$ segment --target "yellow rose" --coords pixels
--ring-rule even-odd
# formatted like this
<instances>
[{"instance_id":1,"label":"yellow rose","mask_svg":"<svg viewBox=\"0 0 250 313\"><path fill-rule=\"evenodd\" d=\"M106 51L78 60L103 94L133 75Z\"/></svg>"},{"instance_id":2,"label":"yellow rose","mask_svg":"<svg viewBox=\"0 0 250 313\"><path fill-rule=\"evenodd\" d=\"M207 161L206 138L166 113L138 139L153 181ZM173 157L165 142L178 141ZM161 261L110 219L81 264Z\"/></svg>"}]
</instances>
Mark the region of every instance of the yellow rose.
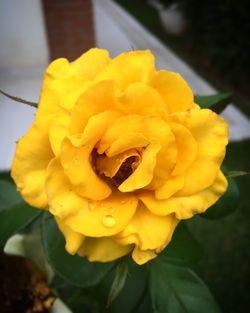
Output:
<instances>
[{"instance_id":1,"label":"yellow rose","mask_svg":"<svg viewBox=\"0 0 250 313\"><path fill-rule=\"evenodd\" d=\"M107 51L99 49L91 49L75 61L71 63L62 58L51 63L46 72L35 122L24 137L18 142L12 169L12 175L23 198L32 206L47 209L54 215L58 225L65 237L67 251L72 254L78 253L92 261L108 262L132 252L132 257L137 264L142 264L155 257L169 242L179 220L189 218L197 213L201 213L217 201L227 188L227 182L220 169L228 139L227 125L223 119L210 110L200 108L194 101L192 92L187 84L179 74L162 70L156 71L154 65L154 58L150 51L135 51L123 53L111 60Z\"/></svg>"}]
</instances>

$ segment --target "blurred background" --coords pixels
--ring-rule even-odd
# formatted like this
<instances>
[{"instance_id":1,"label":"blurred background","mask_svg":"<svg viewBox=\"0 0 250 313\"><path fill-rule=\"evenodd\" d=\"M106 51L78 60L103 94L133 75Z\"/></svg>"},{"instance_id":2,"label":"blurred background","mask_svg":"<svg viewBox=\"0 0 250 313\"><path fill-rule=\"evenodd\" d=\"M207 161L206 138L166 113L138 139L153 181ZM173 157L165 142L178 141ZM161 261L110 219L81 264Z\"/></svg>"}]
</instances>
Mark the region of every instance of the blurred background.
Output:
<instances>
[{"instance_id":1,"label":"blurred background","mask_svg":"<svg viewBox=\"0 0 250 313\"><path fill-rule=\"evenodd\" d=\"M123 51L135 49L150 49L155 55L157 68L178 72L186 79L195 93L203 95L212 94L218 91L229 91L233 93L234 104L227 107L223 114L230 126L230 142L225 163L231 170L250 170L250 83L249 79L250 65L250 33L249 4L248 0L137 0L21 0L0 0L0 89L8 93L32 101L38 102L44 71L51 60L60 57L65 57L72 61L93 46L109 49L112 58ZM197 270L209 286L225 313L248 312L250 305L250 216L249 193L250 181L249 176L238 178L241 195L239 209L227 217L216 221L209 221L196 217L190 221L190 227L204 248L204 255ZM35 109L14 102L0 95L0 169L9 169L15 148L15 141L25 133L34 119Z\"/></svg>"}]
</instances>

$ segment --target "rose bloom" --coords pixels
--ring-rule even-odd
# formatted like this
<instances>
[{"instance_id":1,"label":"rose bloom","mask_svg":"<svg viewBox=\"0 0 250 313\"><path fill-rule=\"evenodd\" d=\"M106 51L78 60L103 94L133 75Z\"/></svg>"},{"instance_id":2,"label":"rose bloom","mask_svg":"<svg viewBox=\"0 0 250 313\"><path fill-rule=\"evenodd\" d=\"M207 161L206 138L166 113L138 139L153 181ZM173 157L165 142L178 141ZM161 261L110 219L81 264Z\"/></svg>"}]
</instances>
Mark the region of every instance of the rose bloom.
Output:
<instances>
[{"instance_id":1,"label":"rose bloom","mask_svg":"<svg viewBox=\"0 0 250 313\"><path fill-rule=\"evenodd\" d=\"M22 196L30 205L47 210L53 215L66 240L66 248L69 253L87 257L90 261L109 262L130 253L136 263L142 264L152 259L167 246L179 221L203 212L217 201L227 188L227 181L220 169L228 139L228 128L224 120L209 109L202 109L195 103L192 91L184 80L179 74L163 70L157 71L154 65L154 58L150 51L133 51L123 53L111 60L108 51L100 49L92 49L70 64L65 58L58 59L50 64L46 72L35 121L25 136L18 142L12 168L12 175Z\"/></svg>"}]
</instances>

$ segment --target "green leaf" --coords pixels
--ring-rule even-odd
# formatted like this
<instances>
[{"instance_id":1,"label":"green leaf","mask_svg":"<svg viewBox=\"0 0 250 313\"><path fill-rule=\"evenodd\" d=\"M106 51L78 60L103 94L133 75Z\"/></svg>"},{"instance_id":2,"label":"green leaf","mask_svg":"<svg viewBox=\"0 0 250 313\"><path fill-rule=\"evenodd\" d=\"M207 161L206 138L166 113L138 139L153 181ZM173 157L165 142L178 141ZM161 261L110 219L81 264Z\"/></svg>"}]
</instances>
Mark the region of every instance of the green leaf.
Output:
<instances>
[{"instance_id":1,"label":"green leaf","mask_svg":"<svg viewBox=\"0 0 250 313\"><path fill-rule=\"evenodd\" d=\"M40 213L40 211L36 209L31 207L23 201L19 194L17 193L16 188L14 184L6 180L1 179L0 182L0 249L4 248L6 241L14 234L22 229L34 220Z\"/></svg>"},{"instance_id":2,"label":"green leaf","mask_svg":"<svg viewBox=\"0 0 250 313\"><path fill-rule=\"evenodd\" d=\"M0 89L0 93L14 101L21 103L26 104L33 107L37 108L38 106L38 104L34 102L28 101L18 97L14 96L11 95L1 90Z\"/></svg>"},{"instance_id":3,"label":"green leaf","mask_svg":"<svg viewBox=\"0 0 250 313\"><path fill-rule=\"evenodd\" d=\"M11 206L20 202L23 202L22 198L16 190L16 186L14 184L9 181L2 179L0 179L0 211L6 209Z\"/></svg>"},{"instance_id":4,"label":"green leaf","mask_svg":"<svg viewBox=\"0 0 250 313\"><path fill-rule=\"evenodd\" d=\"M202 253L202 249L200 245L189 230L187 225L185 221L181 221L177 227L171 240L171 241L163 251L157 258L164 258L169 261L171 260L175 262L180 262L192 265L196 263L199 260Z\"/></svg>"},{"instance_id":5,"label":"green leaf","mask_svg":"<svg viewBox=\"0 0 250 313\"><path fill-rule=\"evenodd\" d=\"M226 106L232 102L232 94L227 92L223 93L219 93L214 95L203 96L199 95L195 95L195 102L202 108L208 108L212 110L217 113L221 113L226 107Z\"/></svg>"},{"instance_id":6,"label":"green leaf","mask_svg":"<svg viewBox=\"0 0 250 313\"><path fill-rule=\"evenodd\" d=\"M250 172L240 171L224 171L225 176L228 178L230 177L231 178L235 178L237 177L250 175Z\"/></svg>"},{"instance_id":7,"label":"green leaf","mask_svg":"<svg viewBox=\"0 0 250 313\"><path fill-rule=\"evenodd\" d=\"M105 313L127 313L138 312L138 309L143 301L150 296L147 294L148 278L148 264L144 265L137 265L130 257L128 264L128 274L125 285L118 297L114 301L108 309L106 308L108 295L110 289L114 280L115 275L114 271L109 272L99 285L94 288L94 293L100 305L100 312ZM146 313L146 311L143 312Z\"/></svg>"},{"instance_id":8,"label":"green leaf","mask_svg":"<svg viewBox=\"0 0 250 313\"><path fill-rule=\"evenodd\" d=\"M108 298L107 305L108 308L111 304L118 296L121 292L125 284L127 278L128 272L128 259L129 258L125 257L120 260L119 261L116 267L115 277L112 284Z\"/></svg>"},{"instance_id":9,"label":"green leaf","mask_svg":"<svg viewBox=\"0 0 250 313\"><path fill-rule=\"evenodd\" d=\"M56 273L64 279L69 283L75 286L82 287L87 287L95 285L99 283L105 275L112 267L114 263L108 263L88 262L86 258L81 257L77 255L71 256L65 249L65 240L61 232L60 232L54 219L49 213L45 213L43 217L42 228L43 240L43 244L46 256L50 264Z\"/></svg>"},{"instance_id":10,"label":"green leaf","mask_svg":"<svg viewBox=\"0 0 250 313\"><path fill-rule=\"evenodd\" d=\"M204 283L190 268L165 262L164 263L159 259L151 264L150 289L152 303L154 312L157 313L175 312L182 313L216 313L221 312L219 308L208 288Z\"/></svg>"},{"instance_id":11,"label":"green leaf","mask_svg":"<svg viewBox=\"0 0 250 313\"><path fill-rule=\"evenodd\" d=\"M228 186L227 190L223 196L212 206L203 214L199 215L208 219L215 219L224 217L232 213L238 208L239 202L239 191L238 187L236 183L233 178L228 178Z\"/></svg>"}]
</instances>

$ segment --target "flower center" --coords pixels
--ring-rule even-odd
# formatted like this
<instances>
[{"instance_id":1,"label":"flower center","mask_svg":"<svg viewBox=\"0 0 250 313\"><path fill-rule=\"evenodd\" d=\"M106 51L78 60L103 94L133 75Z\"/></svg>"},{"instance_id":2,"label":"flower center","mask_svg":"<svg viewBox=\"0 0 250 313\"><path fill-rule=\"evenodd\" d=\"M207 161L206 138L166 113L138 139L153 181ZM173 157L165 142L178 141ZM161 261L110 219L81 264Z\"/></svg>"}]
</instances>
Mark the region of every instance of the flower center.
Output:
<instances>
[{"instance_id":1,"label":"flower center","mask_svg":"<svg viewBox=\"0 0 250 313\"><path fill-rule=\"evenodd\" d=\"M112 179L118 187L123 181L124 181L134 172L138 165L138 158L135 156L131 156L124 161L118 171Z\"/></svg>"},{"instance_id":2,"label":"flower center","mask_svg":"<svg viewBox=\"0 0 250 313\"><path fill-rule=\"evenodd\" d=\"M95 149L92 153L92 165L97 174L109 184L109 185L117 187L125 181L129 176L133 174L133 173L141 162L141 156L137 149L133 149L111 157L109 157L105 154L99 155Z\"/></svg>"}]
</instances>

